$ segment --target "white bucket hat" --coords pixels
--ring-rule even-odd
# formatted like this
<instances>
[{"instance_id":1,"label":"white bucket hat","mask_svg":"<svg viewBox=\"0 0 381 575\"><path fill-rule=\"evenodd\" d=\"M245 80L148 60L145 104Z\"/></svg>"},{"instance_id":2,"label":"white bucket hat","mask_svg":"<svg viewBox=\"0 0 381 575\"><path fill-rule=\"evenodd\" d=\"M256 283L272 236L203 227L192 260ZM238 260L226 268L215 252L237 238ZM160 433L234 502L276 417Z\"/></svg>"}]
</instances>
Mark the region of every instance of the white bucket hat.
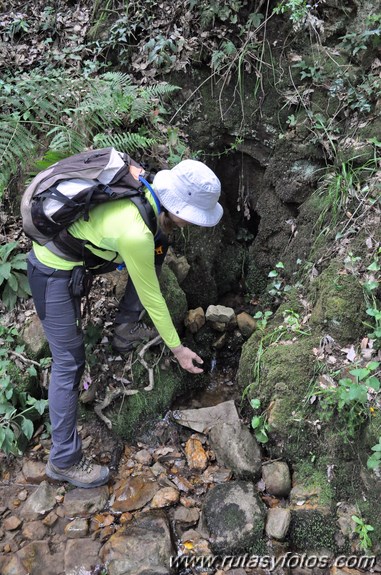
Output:
<instances>
[{"instance_id":1,"label":"white bucket hat","mask_svg":"<svg viewBox=\"0 0 381 575\"><path fill-rule=\"evenodd\" d=\"M169 212L190 223L206 227L214 226L219 222L223 214L223 208L218 202L221 191L221 185L219 180L212 170L200 161L188 159L182 161L170 170L161 170L154 176L153 186L162 204Z\"/></svg>"}]
</instances>

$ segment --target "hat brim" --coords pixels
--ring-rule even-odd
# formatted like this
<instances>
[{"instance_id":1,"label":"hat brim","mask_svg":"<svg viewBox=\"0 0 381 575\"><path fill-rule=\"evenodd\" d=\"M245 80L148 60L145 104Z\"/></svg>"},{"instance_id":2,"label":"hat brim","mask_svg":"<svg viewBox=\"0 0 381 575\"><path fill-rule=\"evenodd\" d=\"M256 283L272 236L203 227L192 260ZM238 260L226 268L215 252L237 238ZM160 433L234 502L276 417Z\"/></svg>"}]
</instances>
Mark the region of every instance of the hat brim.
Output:
<instances>
[{"instance_id":1,"label":"hat brim","mask_svg":"<svg viewBox=\"0 0 381 575\"><path fill-rule=\"evenodd\" d=\"M176 190L181 184L170 170L161 170L155 176L153 184L156 193L162 205L172 214L192 224L204 227L213 227L221 220L223 213L223 207L217 202L213 209L208 210L189 205L176 195Z\"/></svg>"}]
</instances>

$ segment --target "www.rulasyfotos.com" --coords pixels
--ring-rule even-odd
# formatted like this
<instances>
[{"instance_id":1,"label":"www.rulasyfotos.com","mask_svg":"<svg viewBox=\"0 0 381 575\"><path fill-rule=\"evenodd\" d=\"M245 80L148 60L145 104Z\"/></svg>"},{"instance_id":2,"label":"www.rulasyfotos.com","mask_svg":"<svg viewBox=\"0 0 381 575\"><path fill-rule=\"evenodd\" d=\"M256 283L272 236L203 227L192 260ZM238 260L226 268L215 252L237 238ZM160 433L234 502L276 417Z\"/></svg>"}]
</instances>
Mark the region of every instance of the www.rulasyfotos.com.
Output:
<instances>
[{"instance_id":1,"label":"www.rulasyfotos.com","mask_svg":"<svg viewBox=\"0 0 381 575\"><path fill-rule=\"evenodd\" d=\"M322 569L331 567L369 570L375 566L376 560L376 556L341 555L334 558L323 555L316 555L296 554L290 552L277 557L269 555L251 555L247 554L243 555L207 555L203 556L187 555L170 558L170 567L180 569L199 568L208 569L257 568L266 569L270 571L280 568L307 568L311 569L318 568Z\"/></svg>"}]
</instances>

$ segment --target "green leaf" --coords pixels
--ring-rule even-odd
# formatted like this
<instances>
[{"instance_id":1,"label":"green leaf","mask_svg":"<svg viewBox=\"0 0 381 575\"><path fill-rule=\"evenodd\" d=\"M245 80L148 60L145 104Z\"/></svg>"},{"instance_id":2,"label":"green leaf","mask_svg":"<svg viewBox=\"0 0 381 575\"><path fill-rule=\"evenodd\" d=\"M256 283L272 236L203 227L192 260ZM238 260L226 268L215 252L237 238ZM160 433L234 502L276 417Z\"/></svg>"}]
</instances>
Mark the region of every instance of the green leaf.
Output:
<instances>
[{"instance_id":1,"label":"green leaf","mask_svg":"<svg viewBox=\"0 0 381 575\"><path fill-rule=\"evenodd\" d=\"M380 269L380 267L377 261L371 262L373 263L366 268L370 271L379 271Z\"/></svg>"},{"instance_id":2,"label":"green leaf","mask_svg":"<svg viewBox=\"0 0 381 575\"><path fill-rule=\"evenodd\" d=\"M273 278L271 277L276 277L278 276L278 272L275 270L271 270L268 275L268 277Z\"/></svg>"},{"instance_id":3,"label":"green leaf","mask_svg":"<svg viewBox=\"0 0 381 575\"><path fill-rule=\"evenodd\" d=\"M370 387L376 391L379 391L380 389L380 381L374 376L372 376L368 378L365 383Z\"/></svg>"},{"instance_id":4,"label":"green leaf","mask_svg":"<svg viewBox=\"0 0 381 575\"><path fill-rule=\"evenodd\" d=\"M42 400L36 400L33 406L37 411L42 416L48 404L48 400L40 399Z\"/></svg>"},{"instance_id":5,"label":"green leaf","mask_svg":"<svg viewBox=\"0 0 381 575\"><path fill-rule=\"evenodd\" d=\"M255 429L259 427L262 421L260 416L254 416L251 421L251 425L253 429Z\"/></svg>"},{"instance_id":6,"label":"green leaf","mask_svg":"<svg viewBox=\"0 0 381 575\"><path fill-rule=\"evenodd\" d=\"M11 289L15 292L17 293L18 287L18 283L16 275L13 273L12 272L8 279L8 284L10 288Z\"/></svg>"},{"instance_id":7,"label":"green leaf","mask_svg":"<svg viewBox=\"0 0 381 575\"><path fill-rule=\"evenodd\" d=\"M8 262L0 264L0 285L2 284L4 280L8 280L9 276L10 278L11 270L11 264Z\"/></svg>"},{"instance_id":8,"label":"green leaf","mask_svg":"<svg viewBox=\"0 0 381 575\"><path fill-rule=\"evenodd\" d=\"M21 424L21 428L23 432L27 439L31 439L33 435L34 429L33 422L29 419L23 417L22 423Z\"/></svg>"},{"instance_id":9,"label":"green leaf","mask_svg":"<svg viewBox=\"0 0 381 575\"><path fill-rule=\"evenodd\" d=\"M255 435L256 439L261 443L267 443L269 439L266 432L264 430L260 430L255 433Z\"/></svg>"},{"instance_id":10,"label":"green leaf","mask_svg":"<svg viewBox=\"0 0 381 575\"><path fill-rule=\"evenodd\" d=\"M361 525L363 524L363 522L360 518L355 515L352 515L351 518L356 524Z\"/></svg>"},{"instance_id":11,"label":"green leaf","mask_svg":"<svg viewBox=\"0 0 381 575\"><path fill-rule=\"evenodd\" d=\"M254 409L259 409L259 408L261 404L260 400L257 398L255 398L250 401L251 408L252 407Z\"/></svg>"},{"instance_id":12,"label":"green leaf","mask_svg":"<svg viewBox=\"0 0 381 575\"><path fill-rule=\"evenodd\" d=\"M369 376L369 370L366 368L357 368L359 369L354 369L350 371L350 374L353 375L359 379L360 381L364 379L368 376Z\"/></svg>"}]
</instances>

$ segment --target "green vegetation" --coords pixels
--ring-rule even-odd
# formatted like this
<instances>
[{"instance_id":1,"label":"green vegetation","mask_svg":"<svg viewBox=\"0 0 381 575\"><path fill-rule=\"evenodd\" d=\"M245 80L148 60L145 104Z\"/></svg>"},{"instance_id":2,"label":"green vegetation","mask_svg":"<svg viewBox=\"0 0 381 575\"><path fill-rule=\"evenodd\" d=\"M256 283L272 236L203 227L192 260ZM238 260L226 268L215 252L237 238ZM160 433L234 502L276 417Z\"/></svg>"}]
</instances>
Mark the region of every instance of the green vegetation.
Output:
<instances>
[{"instance_id":1,"label":"green vegetation","mask_svg":"<svg viewBox=\"0 0 381 575\"><path fill-rule=\"evenodd\" d=\"M319 402L320 416L323 421L330 421L334 418L339 418L340 422L339 426L342 428L342 434L347 441L356 437L362 425L368 420L370 416L368 394L369 389L378 392L381 385L379 380L374 374L378 372L379 362L370 362L364 367L356 368L349 370L348 375L339 379L336 384L332 379L332 384L324 388L320 385L314 388L313 395L319 397Z\"/></svg>"},{"instance_id":2,"label":"green vegetation","mask_svg":"<svg viewBox=\"0 0 381 575\"><path fill-rule=\"evenodd\" d=\"M34 378L37 374L34 361L23 373L16 368L11 358L13 354L21 354L25 347L17 345L18 333L16 329L0 326L0 449L9 454L21 455L34 431L33 421L38 417L42 416L47 406L47 399L37 399L17 386L17 381L22 380L25 387L25 376ZM45 362L40 365L43 366Z\"/></svg>"},{"instance_id":3,"label":"green vegetation","mask_svg":"<svg viewBox=\"0 0 381 575\"><path fill-rule=\"evenodd\" d=\"M374 528L371 524L366 524L362 518L356 515L352 515L352 519L356 524L355 531L359 537L361 549L366 552L371 550L372 546L372 541L369 535L373 530L374 532Z\"/></svg>"},{"instance_id":4,"label":"green vegetation","mask_svg":"<svg viewBox=\"0 0 381 575\"><path fill-rule=\"evenodd\" d=\"M25 168L42 153L48 150L50 163L90 146L101 147L111 146L132 153L146 149L163 140L161 122L165 110L161 100L178 89L164 82L148 87L139 87L133 84L130 76L117 72L110 72L89 78L78 72L60 70L47 73L31 72L4 77L0 84L0 101L2 112L0 119L1 132L0 141L0 158L2 166L0 181L0 198L11 177L21 166Z\"/></svg>"},{"instance_id":5,"label":"green vegetation","mask_svg":"<svg viewBox=\"0 0 381 575\"><path fill-rule=\"evenodd\" d=\"M26 257L25 253L13 253L18 247L18 242L14 241L0 246L0 290L1 298L4 304L8 309L12 309L15 305L18 298L23 298L28 297L31 293L27 278L24 272L27 268Z\"/></svg>"},{"instance_id":6,"label":"green vegetation","mask_svg":"<svg viewBox=\"0 0 381 575\"><path fill-rule=\"evenodd\" d=\"M372 470L377 471L380 469L381 463L381 437L379 437L379 439L378 443L374 445L371 449L373 452L373 454L367 458L367 467Z\"/></svg>"}]
</instances>

